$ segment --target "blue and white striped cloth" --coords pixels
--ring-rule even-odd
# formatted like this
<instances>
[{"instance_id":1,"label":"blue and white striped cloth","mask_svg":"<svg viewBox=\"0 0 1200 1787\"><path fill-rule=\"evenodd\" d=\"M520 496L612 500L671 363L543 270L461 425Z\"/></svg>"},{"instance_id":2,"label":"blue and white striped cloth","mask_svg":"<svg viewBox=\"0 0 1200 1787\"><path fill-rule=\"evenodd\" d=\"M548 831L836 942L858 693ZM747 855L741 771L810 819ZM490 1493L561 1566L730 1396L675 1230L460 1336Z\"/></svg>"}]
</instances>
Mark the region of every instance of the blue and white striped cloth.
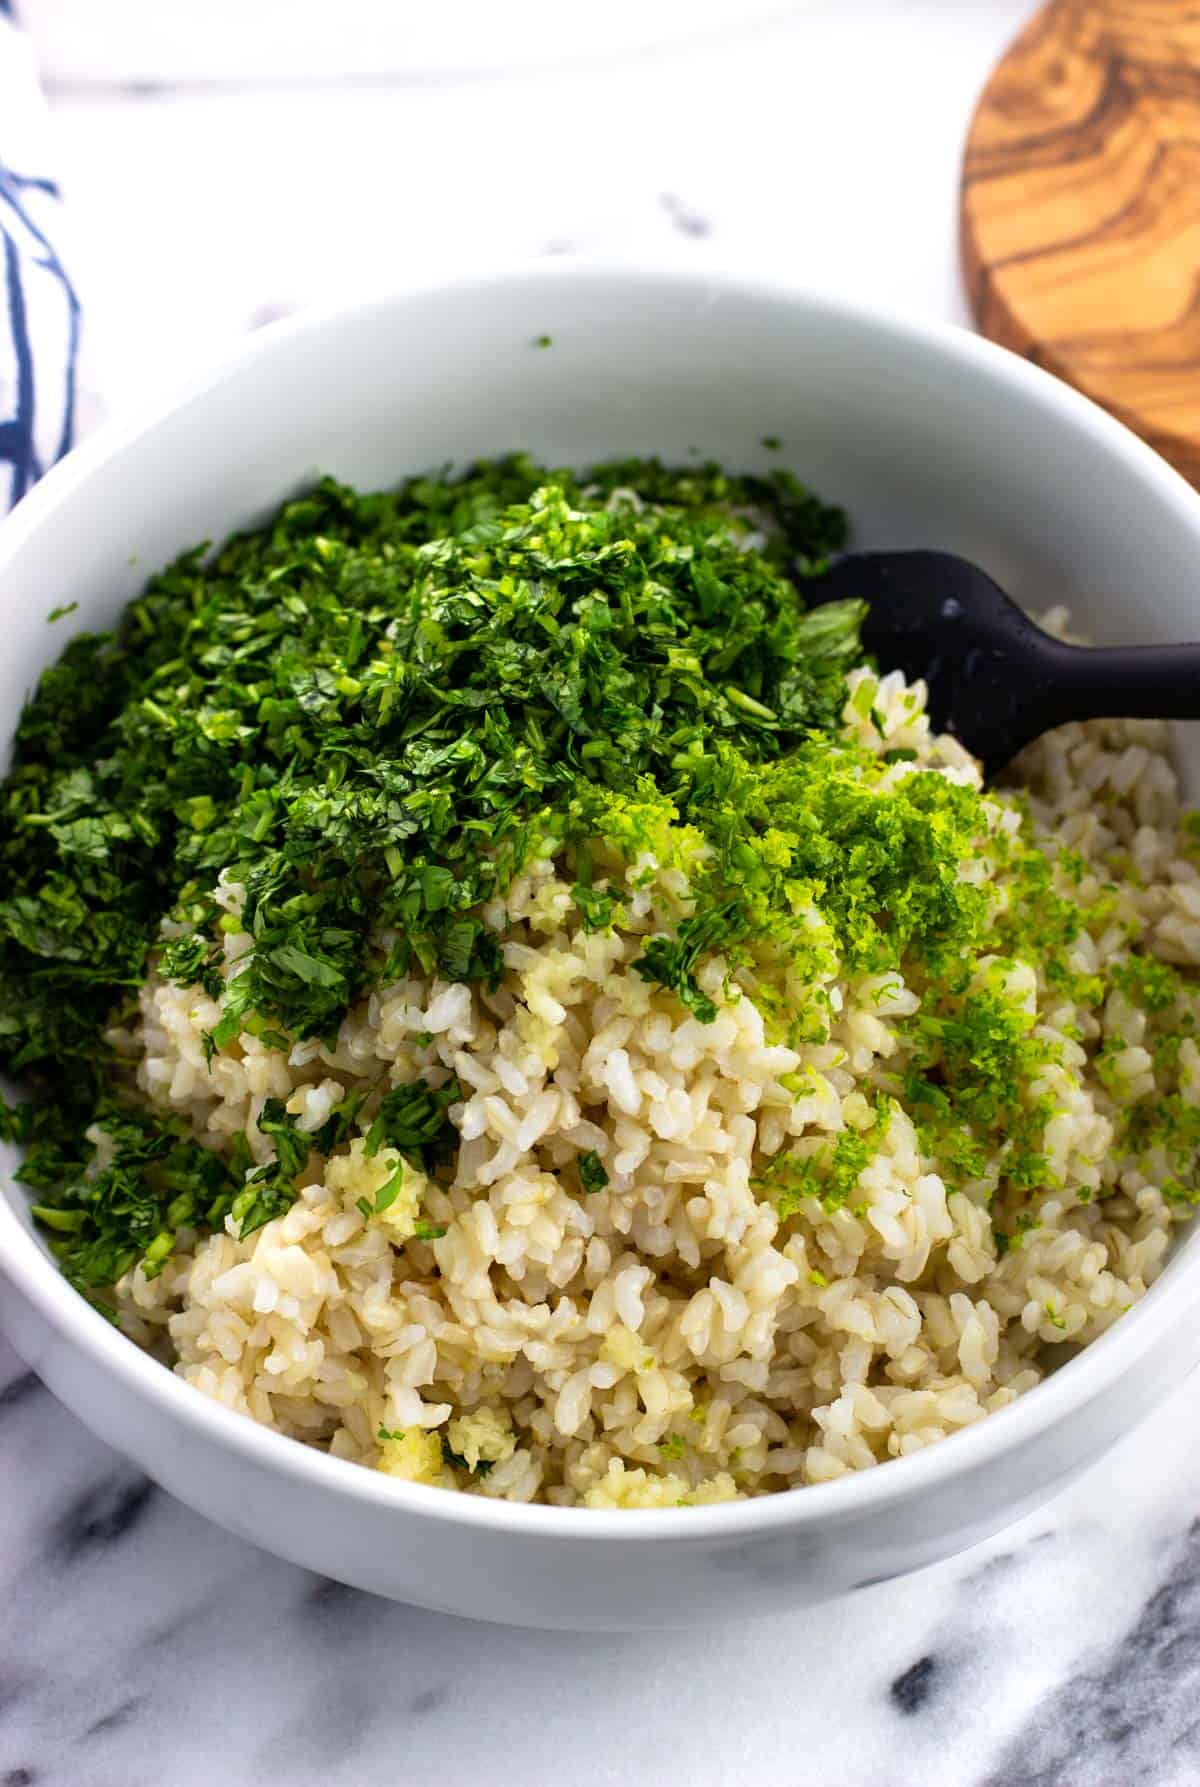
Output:
<instances>
[{"instance_id":1,"label":"blue and white striped cloth","mask_svg":"<svg viewBox=\"0 0 1200 1787\"><path fill-rule=\"evenodd\" d=\"M13 19L10 0L0 0L0 248L3 258L4 324L0 331L0 509L13 506L33 484L73 444L78 422L78 390L81 313L76 291L60 253L62 237L61 201L57 183L50 175L48 118L29 46Z\"/></svg>"}]
</instances>

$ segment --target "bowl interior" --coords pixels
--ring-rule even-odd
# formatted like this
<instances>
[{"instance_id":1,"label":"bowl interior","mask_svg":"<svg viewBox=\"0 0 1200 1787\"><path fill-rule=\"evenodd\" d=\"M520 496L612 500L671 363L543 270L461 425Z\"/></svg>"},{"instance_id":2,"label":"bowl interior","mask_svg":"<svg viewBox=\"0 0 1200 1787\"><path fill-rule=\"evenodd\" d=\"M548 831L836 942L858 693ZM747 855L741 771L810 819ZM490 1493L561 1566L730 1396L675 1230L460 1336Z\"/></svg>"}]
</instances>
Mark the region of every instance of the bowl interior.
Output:
<instances>
[{"instance_id":1,"label":"bowl interior","mask_svg":"<svg viewBox=\"0 0 1200 1787\"><path fill-rule=\"evenodd\" d=\"M1160 461L1087 403L1014 358L962 334L922 330L779 290L680 274L631 274L557 267L411 294L265 331L232 363L155 418L106 435L71 456L0 529L0 602L7 647L0 659L0 721L5 759L19 704L73 629L108 625L149 574L179 550L254 521L323 471L365 486L388 486L408 474L523 447L552 465L655 452L671 462L711 457L737 470L785 465L850 511L856 544L943 547L975 559L1031 609L1063 603L1100 642L1162 642L1200 636L1200 619L1190 574L1200 558L1200 500ZM1180 729L1186 781L1200 771L1200 728ZM3 1171L3 1194L27 1227L26 1198ZM75 602L71 616L48 625L51 609Z\"/></svg>"}]
</instances>

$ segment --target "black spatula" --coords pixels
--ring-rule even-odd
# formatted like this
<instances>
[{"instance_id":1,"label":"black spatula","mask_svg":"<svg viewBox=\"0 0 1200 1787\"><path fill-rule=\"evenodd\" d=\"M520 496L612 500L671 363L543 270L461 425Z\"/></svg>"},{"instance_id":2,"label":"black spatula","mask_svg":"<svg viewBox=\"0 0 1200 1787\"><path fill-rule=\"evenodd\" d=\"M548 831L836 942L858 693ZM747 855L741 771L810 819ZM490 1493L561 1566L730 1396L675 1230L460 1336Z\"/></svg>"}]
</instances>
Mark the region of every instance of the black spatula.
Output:
<instances>
[{"instance_id":1,"label":"black spatula","mask_svg":"<svg viewBox=\"0 0 1200 1787\"><path fill-rule=\"evenodd\" d=\"M982 762L988 777L998 773L1020 749L1042 733L1068 721L1102 717L1200 719L1200 644L1099 649L1067 645L1045 633L977 566L951 553L916 550L848 554L802 591L811 606L849 597L864 600L870 607L861 637L882 670L901 669L909 680L924 678L929 688L929 709L934 729L949 731Z\"/></svg>"}]
</instances>

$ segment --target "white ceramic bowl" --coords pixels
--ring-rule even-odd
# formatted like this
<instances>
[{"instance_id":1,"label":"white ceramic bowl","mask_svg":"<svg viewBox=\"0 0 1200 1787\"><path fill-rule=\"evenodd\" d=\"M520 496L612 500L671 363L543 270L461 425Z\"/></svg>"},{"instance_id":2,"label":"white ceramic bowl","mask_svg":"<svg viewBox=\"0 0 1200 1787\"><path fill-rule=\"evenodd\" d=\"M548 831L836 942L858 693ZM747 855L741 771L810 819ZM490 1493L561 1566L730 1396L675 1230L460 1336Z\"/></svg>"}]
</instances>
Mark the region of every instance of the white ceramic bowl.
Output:
<instances>
[{"instance_id":1,"label":"white ceramic bowl","mask_svg":"<svg viewBox=\"0 0 1200 1787\"><path fill-rule=\"evenodd\" d=\"M740 469L784 462L852 512L859 543L948 547L975 558L1031 604L1066 600L1099 639L1165 641L1197 635L1200 497L1114 420L1031 366L965 333L914 324L770 285L684 272L622 272L550 262L535 269L438 286L278 326L251 340L225 367L146 420L108 428L51 473L0 528L0 595L6 644L0 663L0 712L7 735L23 696L65 637L44 618L56 602L78 601L77 625L108 624L145 575L184 546L255 520L322 469L374 487L419 470L523 445L553 464L650 451L681 462L698 451ZM1029 1510L1097 1458L1181 1380L1200 1356L1200 1243L1187 1240L1147 1299L1085 1353L1013 1406L928 1450L845 1480L757 1500L689 1511L610 1513L508 1505L405 1484L314 1452L219 1407L138 1352L67 1286L30 1228L22 1192L5 1177L0 1214L3 1325L28 1362L87 1424L195 1509L288 1558L360 1587L454 1613L549 1626L603 1628L710 1621L823 1598L924 1566L989 1535ZM780 436L783 454L766 453L762 437Z\"/></svg>"}]
</instances>

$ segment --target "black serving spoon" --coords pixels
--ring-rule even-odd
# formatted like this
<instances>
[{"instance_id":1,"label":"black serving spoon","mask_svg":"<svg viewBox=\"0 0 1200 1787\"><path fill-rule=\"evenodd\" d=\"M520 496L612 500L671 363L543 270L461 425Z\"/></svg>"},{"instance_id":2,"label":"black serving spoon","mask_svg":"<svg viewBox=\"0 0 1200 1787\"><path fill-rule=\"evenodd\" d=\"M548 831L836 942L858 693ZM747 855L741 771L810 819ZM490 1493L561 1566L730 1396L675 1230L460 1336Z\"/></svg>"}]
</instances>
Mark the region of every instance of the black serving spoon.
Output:
<instances>
[{"instance_id":1,"label":"black serving spoon","mask_svg":"<svg viewBox=\"0 0 1200 1787\"><path fill-rule=\"evenodd\" d=\"M883 670L900 669L908 679L924 678L929 690L928 710L935 730L948 731L982 761L987 777L996 775L1024 745L1059 724L1094 717L1200 719L1200 644L1099 649L1068 645L1043 632L977 565L950 553L926 550L851 553L833 563L826 574L801 588L809 606L854 597L869 604L861 640Z\"/></svg>"}]
</instances>

